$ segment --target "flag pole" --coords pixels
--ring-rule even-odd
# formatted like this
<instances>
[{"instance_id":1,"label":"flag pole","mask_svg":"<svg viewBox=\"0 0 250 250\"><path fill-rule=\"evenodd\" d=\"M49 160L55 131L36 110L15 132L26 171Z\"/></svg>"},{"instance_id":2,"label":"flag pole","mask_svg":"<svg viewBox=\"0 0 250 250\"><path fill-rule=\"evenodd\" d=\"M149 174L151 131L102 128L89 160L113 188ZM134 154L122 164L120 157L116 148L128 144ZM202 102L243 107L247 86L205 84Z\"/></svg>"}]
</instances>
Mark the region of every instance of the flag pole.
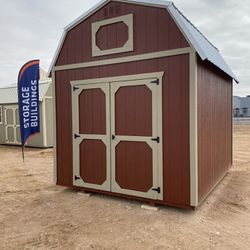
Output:
<instances>
[{"instance_id":1,"label":"flag pole","mask_svg":"<svg viewBox=\"0 0 250 250\"><path fill-rule=\"evenodd\" d=\"M24 146L22 146L22 152L23 164L24 162Z\"/></svg>"}]
</instances>

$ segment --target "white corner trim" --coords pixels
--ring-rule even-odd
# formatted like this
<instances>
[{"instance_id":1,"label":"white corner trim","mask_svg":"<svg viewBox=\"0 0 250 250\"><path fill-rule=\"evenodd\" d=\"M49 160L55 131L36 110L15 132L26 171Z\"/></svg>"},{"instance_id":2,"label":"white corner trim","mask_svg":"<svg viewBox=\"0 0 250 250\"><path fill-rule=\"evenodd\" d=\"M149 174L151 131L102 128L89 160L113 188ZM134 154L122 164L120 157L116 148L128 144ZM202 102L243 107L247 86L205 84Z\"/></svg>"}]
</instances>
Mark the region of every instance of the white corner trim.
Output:
<instances>
[{"instance_id":1,"label":"white corner trim","mask_svg":"<svg viewBox=\"0 0 250 250\"><path fill-rule=\"evenodd\" d=\"M127 14L129 15L125 15L114 18L106 19L98 22L92 23L92 27L91 31L92 35L92 55L93 57L98 56L108 55L125 52L132 51L133 51L133 14ZM98 47L96 39L96 35L100 28L106 25L120 23L118 22L123 22L128 28L128 38L124 45L121 47L103 50L102 50Z\"/></svg>"},{"instance_id":2,"label":"white corner trim","mask_svg":"<svg viewBox=\"0 0 250 250\"><path fill-rule=\"evenodd\" d=\"M46 99L44 99L41 104L42 111L42 115L43 131L43 146L46 147L47 147L47 133L46 118L46 102L45 104Z\"/></svg>"},{"instance_id":3,"label":"white corner trim","mask_svg":"<svg viewBox=\"0 0 250 250\"><path fill-rule=\"evenodd\" d=\"M1 116L0 125L4 124L3 123L3 106L0 105L0 118Z\"/></svg>"},{"instance_id":4,"label":"white corner trim","mask_svg":"<svg viewBox=\"0 0 250 250\"><path fill-rule=\"evenodd\" d=\"M55 71L52 71L52 88L53 106L53 143L53 153L54 177L54 182L56 185L57 181L57 142L56 137L57 139L56 130L56 99L55 80Z\"/></svg>"},{"instance_id":5,"label":"white corner trim","mask_svg":"<svg viewBox=\"0 0 250 250\"><path fill-rule=\"evenodd\" d=\"M189 62L190 66L190 71L189 90L190 94L189 99L190 104L189 107L190 117L189 115L190 125L190 205L193 206L198 206L198 114L197 101L198 103L197 96L198 96L197 89L197 69L196 52L194 52L190 54L190 58Z\"/></svg>"}]
</instances>

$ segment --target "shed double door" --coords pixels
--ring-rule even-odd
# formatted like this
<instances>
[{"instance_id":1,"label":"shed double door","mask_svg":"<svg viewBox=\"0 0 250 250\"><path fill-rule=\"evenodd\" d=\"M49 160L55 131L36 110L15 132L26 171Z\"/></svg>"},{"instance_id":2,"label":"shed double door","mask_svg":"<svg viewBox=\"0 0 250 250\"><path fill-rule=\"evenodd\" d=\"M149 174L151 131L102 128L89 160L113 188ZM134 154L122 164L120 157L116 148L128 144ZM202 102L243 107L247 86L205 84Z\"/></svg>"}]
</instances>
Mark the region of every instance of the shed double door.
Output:
<instances>
[{"instance_id":1,"label":"shed double door","mask_svg":"<svg viewBox=\"0 0 250 250\"><path fill-rule=\"evenodd\" d=\"M20 128L19 117L19 110L17 106L6 106L4 107L5 115L5 137L6 143L11 144L21 144Z\"/></svg>"},{"instance_id":2,"label":"shed double door","mask_svg":"<svg viewBox=\"0 0 250 250\"><path fill-rule=\"evenodd\" d=\"M73 179L74 185L93 189L109 191L134 196L155 199L162 199L162 167L159 150L161 149L161 138L159 138L158 124L159 118L158 105L159 85L157 85L157 79L144 79L142 80L136 80L90 84L74 85L72 92L73 136L73 149L74 153L73 166Z\"/></svg>"}]
</instances>

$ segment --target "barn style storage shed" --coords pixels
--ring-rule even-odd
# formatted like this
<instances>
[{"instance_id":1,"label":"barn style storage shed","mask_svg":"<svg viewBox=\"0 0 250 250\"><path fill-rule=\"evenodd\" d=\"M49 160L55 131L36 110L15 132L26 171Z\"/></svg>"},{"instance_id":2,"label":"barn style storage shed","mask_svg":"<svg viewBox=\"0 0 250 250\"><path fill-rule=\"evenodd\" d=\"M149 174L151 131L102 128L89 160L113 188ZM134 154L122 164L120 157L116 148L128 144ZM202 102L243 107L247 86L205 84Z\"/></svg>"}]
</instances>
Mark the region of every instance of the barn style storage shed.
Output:
<instances>
[{"instance_id":1,"label":"barn style storage shed","mask_svg":"<svg viewBox=\"0 0 250 250\"><path fill-rule=\"evenodd\" d=\"M18 98L16 85L11 85L8 87L0 88L0 144L13 145L21 145L20 127L19 118ZM44 79L39 82L39 93L40 123L40 133L31 137L28 141L27 146L34 147L41 147L41 148L53 146L53 113L52 94L52 90L51 79Z\"/></svg>"},{"instance_id":2,"label":"barn style storage shed","mask_svg":"<svg viewBox=\"0 0 250 250\"><path fill-rule=\"evenodd\" d=\"M85 190L133 198L158 204L180 207L194 207L199 205L225 174L232 164L232 80L236 78L218 51L171 2L146 0L114 1L105 0L100 3L66 27L50 68L50 72L53 78L56 122L55 131L55 180L58 185L70 187L80 187Z\"/></svg>"}]
</instances>

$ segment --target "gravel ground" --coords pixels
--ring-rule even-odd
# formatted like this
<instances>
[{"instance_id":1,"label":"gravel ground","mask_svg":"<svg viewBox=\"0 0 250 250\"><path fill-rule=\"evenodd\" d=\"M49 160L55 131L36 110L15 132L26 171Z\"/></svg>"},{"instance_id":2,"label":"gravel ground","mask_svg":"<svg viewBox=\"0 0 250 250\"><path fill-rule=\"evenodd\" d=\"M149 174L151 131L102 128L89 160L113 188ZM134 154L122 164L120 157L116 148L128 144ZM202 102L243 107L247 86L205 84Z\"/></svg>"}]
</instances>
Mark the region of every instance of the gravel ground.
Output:
<instances>
[{"instance_id":1,"label":"gravel ground","mask_svg":"<svg viewBox=\"0 0 250 250\"><path fill-rule=\"evenodd\" d=\"M155 250L168 249L250 249L250 125L240 125L234 127L234 166L220 184L197 211L161 207L158 211L151 211L140 208L141 203L119 198L114 198L101 195L94 195L90 196L73 190L53 185L52 150L26 149L26 159L24 164L21 159L21 148L0 146L0 249L127 249L151 249Z\"/></svg>"}]
</instances>

